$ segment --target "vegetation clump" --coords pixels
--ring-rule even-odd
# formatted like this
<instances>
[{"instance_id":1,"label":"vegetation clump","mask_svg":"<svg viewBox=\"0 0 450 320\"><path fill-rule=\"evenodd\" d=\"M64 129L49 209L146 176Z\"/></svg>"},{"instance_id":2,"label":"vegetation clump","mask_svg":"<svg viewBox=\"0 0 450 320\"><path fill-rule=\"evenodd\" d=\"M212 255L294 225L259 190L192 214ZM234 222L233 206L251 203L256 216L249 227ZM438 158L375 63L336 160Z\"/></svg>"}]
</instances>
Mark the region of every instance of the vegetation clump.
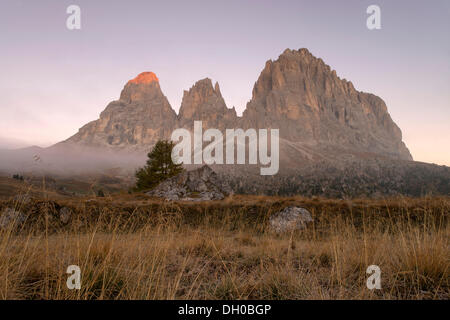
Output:
<instances>
[{"instance_id":1,"label":"vegetation clump","mask_svg":"<svg viewBox=\"0 0 450 320\"><path fill-rule=\"evenodd\" d=\"M151 151L148 154L148 159L146 165L142 168L138 169L135 174L137 180L134 189L136 191L142 191L149 190L156 186L163 181L180 173L184 170L181 164L175 164L172 160L172 152L174 145L173 141L159 140Z\"/></svg>"}]
</instances>

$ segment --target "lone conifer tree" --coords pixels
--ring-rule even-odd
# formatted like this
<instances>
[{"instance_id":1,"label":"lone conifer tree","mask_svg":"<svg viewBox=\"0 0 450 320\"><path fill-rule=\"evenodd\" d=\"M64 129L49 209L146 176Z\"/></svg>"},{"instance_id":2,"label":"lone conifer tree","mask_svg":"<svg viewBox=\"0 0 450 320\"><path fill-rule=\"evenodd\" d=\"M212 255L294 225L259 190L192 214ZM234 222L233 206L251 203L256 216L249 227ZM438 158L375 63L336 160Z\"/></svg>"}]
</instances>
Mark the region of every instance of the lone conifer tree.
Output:
<instances>
[{"instance_id":1,"label":"lone conifer tree","mask_svg":"<svg viewBox=\"0 0 450 320\"><path fill-rule=\"evenodd\" d=\"M171 155L174 144L172 141L163 140L159 140L149 154L148 152L148 158L146 166L137 170L135 175L137 179L135 189L137 191L147 190L153 188L161 182L180 173L184 170L181 164L177 164L173 163Z\"/></svg>"}]
</instances>

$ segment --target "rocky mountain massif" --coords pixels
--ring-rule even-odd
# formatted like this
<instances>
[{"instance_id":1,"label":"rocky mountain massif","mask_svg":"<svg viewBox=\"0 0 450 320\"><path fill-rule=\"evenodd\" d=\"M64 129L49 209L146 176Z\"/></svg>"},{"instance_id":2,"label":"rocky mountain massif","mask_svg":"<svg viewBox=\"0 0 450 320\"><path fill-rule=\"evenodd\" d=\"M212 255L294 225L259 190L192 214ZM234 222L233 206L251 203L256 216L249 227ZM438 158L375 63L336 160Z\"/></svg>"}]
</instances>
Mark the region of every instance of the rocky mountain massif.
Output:
<instances>
[{"instance_id":1,"label":"rocky mountain massif","mask_svg":"<svg viewBox=\"0 0 450 320\"><path fill-rule=\"evenodd\" d=\"M147 151L160 138L169 138L172 131L181 127L192 129L195 120L203 120L203 128L217 128L221 130L228 128L273 128L280 129L280 137L287 152L280 153L281 160L294 159L294 166L298 166L300 162L340 158L372 156L376 155L394 159L413 160L402 139L401 131L392 120L382 99L374 95L357 91L350 82L339 78L334 71L320 59L313 56L307 49L293 50L286 49L276 61L268 61L254 86L253 95L242 117L238 117L235 110L227 107L220 91L219 84L213 85L209 78L197 82L189 91L185 90L178 116L173 110L161 90L157 76L151 72L144 72L126 84L118 100L111 102L101 114L99 119L89 123L80 129L78 133L60 144L94 147L104 147L117 150L123 149L141 151Z\"/></svg>"},{"instance_id":2,"label":"rocky mountain massif","mask_svg":"<svg viewBox=\"0 0 450 320\"><path fill-rule=\"evenodd\" d=\"M200 119L203 123L203 129L216 128L222 131L226 129L249 128L280 129L280 171L276 176L263 177L259 175L259 165L212 165L213 169L220 175L229 177L235 191L249 193L293 194L319 194L333 196L386 194L401 194L419 195L429 192L450 194L450 172L448 167L413 162L412 157L402 140L401 131L391 118L382 99L372 94L357 91L351 82L339 78L335 72L319 58L314 57L307 49L293 50L286 49L276 61L268 60L254 86L251 99L248 103L242 117L238 117L235 110L227 108L218 83L213 84L209 78L198 81L184 94L178 116L161 90L157 76L151 72L142 73L127 83L121 93L119 100L111 102L101 114L99 119L85 125L72 137L40 152L42 158L47 160L48 169L56 164L57 155L61 156L59 163L65 170L76 165L84 157L84 163L92 167L94 163L98 164L95 168L127 167L133 169L144 163L145 155L158 139L169 139L173 130L183 127L192 130L194 121Z\"/></svg>"},{"instance_id":3,"label":"rocky mountain massif","mask_svg":"<svg viewBox=\"0 0 450 320\"><path fill-rule=\"evenodd\" d=\"M280 137L288 141L307 158L316 160L350 154L360 157L362 153L381 155L394 159L413 160L402 139L401 131L392 120L382 99L374 95L357 91L351 82L339 78L333 70L320 59L316 58L306 49L294 51L288 49L275 61L268 61L253 89L253 96L243 115L244 127L265 128L280 128Z\"/></svg>"},{"instance_id":4,"label":"rocky mountain massif","mask_svg":"<svg viewBox=\"0 0 450 320\"><path fill-rule=\"evenodd\" d=\"M197 169L183 172L166 180L147 193L149 195L161 197L170 200L192 201L221 200L234 192L225 180L220 178L209 166L205 165Z\"/></svg>"}]
</instances>

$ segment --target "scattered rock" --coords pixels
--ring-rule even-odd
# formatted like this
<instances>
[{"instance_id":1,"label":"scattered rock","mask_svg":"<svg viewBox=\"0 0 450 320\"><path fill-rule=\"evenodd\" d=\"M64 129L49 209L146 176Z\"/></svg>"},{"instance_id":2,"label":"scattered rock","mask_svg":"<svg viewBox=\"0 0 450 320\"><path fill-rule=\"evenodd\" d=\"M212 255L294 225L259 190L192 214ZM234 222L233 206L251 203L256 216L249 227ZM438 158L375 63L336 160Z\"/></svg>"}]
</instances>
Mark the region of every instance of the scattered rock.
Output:
<instances>
[{"instance_id":1,"label":"scattered rock","mask_svg":"<svg viewBox=\"0 0 450 320\"><path fill-rule=\"evenodd\" d=\"M14 202L16 202L21 205L26 205L30 203L32 199L30 195L26 194L17 194L13 199Z\"/></svg>"},{"instance_id":2,"label":"scattered rock","mask_svg":"<svg viewBox=\"0 0 450 320\"><path fill-rule=\"evenodd\" d=\"M0 229L5 229L11 226L16 226L24 222L26 218L26 216L21 212L11 208L5 208L1 214L0 219Z\"/></svg>"},{"instance_id":3,"label":"scattered rock","mask_svg":"<svg viewBox=\"0 0 450 320\"><path fill-rule=\"evenodd\" d=\"M288 207L283 210L271 216L269 221L271 227L275 232L280 233L296 230L302 230L306 228L307 224L313 221L313 220L309 211L303 208L297 207Z\"/></svg>"},{"instance_id":4,"label":"scattered rock","mask_svg":"<svg viewBox=\"0 0 450 320\"><path fill-rule=\"evenodd\" d=\"M185 171L163 182L146 194L146 195L161 197L170 200L195 201L199 201L220 200L224 198L228 195L232 194L232 189L225 181L221 180L213 170L209 166L205 165L198 169L190 171Z\"/></svg>"},{"instance_id":5,"label":"scattered rock","mask_svg":"<svg viewBox=\"0 0 450 320\"><path fill-rule=\"evenodd\" d=\"M59 214L60 220L63 224L67 224L69 221L72 215L72 211L71 209L67 207L64 207L59 210Z\"/></svg>"}]
</instances>

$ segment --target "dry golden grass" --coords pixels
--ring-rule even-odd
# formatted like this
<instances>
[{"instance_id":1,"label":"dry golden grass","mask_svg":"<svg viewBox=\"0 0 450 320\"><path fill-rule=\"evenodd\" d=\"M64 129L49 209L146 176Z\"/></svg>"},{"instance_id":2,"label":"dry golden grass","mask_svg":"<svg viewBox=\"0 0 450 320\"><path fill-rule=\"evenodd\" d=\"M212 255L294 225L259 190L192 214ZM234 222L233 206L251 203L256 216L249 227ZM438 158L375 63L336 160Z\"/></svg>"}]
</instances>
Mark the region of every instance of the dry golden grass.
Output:
<instances>
[{"instance_id":1,"label":"dry golden grass","mask_svg":"<svg viewBox=\"0 0 450 320\"><path fill-rule=\"evenodd\" d=\"M56 200L35 200L28 204L21 204L10 201L0 202L0 209L14 206L29 215L27 221L14 229L11 227L0 231L0 298L5 299L450 299L449 264L450 260L448 215L450 207L450 198L402 198L383 200L337 200L251 196L238 196L222 201L206 203L167 203L141 195L117 195L112 197L90 201L86 199ZM288 205L300 205L310 210L315 221L306 231L280 235L272 234L266 224L271 214ZM66 268L73 264L82 267L82 290L68 290ZM366 268L373 264L380 266L382 289L371 291L366 288ZM58 219L57 211L62 206L70 207L74 213L69 224L63 225Z\"/></svg>"}]
</instances>

